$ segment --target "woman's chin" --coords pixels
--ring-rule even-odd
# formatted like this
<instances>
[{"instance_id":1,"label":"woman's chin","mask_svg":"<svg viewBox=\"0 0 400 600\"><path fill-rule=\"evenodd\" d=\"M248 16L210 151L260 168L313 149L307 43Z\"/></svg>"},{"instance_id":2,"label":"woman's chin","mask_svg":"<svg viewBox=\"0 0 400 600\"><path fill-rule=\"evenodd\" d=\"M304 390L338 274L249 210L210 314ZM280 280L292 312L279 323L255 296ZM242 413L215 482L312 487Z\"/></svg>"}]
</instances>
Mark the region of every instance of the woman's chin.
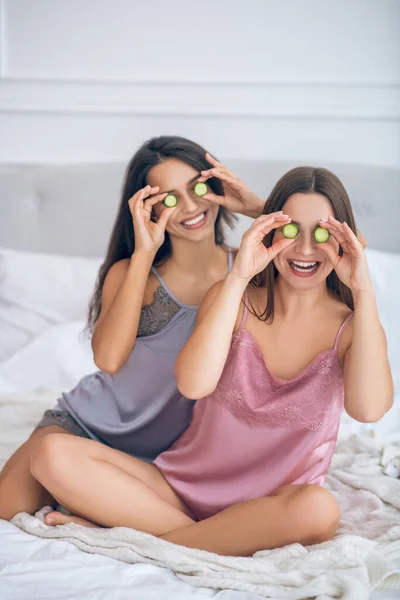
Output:
<instances>
[{"instance_id":1,"label":"woman's chin","mask_svg":"<svg viewBox=\"0 0 400 600\"><path fill-rule=\"evenodd\" d=\"M325 265L321 265L312 273L296 272L289 266L282 268L277 268L280 278L291 287L299 289L311 289L317 287L326 282L327 277L331 271L327 271Z\"/></svg>"}]
</instances>

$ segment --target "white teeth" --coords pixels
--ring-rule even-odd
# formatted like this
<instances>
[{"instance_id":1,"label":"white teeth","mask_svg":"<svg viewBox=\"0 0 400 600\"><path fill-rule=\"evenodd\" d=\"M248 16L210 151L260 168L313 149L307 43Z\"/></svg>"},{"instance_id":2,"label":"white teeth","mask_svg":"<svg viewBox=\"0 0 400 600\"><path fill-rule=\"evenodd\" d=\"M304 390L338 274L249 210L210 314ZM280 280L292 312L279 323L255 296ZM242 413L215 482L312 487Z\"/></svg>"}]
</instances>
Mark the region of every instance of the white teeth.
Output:
<instances>
[{"instance_id":1,"label":"white teeth","mask_svg":"<svg viewBox=\"0 0 400 600\"><path fill-rule=\"evenodd\" d=\"M311 273L317 266L317 262L306 262L296 261L290 260L291 267L296 271L302 273Z\"/></svg>"},{"instance_id":2,"label":"white teeth","mask_svg":"<svg viewBox=\"0 0 400 600\"><path fill-rule=\"evenodd\" d=\"M314 269L314 267L308 268L300 268L294 265L292 265L292 267L295 271L299 272L304 273L312 272Z\"/></svg>"},{"instance_id":3,"label":"white teeth","mask_svg":"<svg viewBox=\"0 0 400 600\"><path fill-rule=\"evenodd\" d=\"M297 266L304 268L310 267L314 267L317 263L318 262L309 262L293 261L292 259L291 263Z\"/></svg>"},{"instance_id":4,"label":"white teeth","mask_svg":"<svg viewBox=\"0 0 400 600\"><path fill-rule=\"evenodd\" d=\"M202 214L195 218L187 221L182 221L183 225L188 225L190 226L198 223L204 219L205 215L205 213L202 213Z\"/></svg>"}]
</instances>

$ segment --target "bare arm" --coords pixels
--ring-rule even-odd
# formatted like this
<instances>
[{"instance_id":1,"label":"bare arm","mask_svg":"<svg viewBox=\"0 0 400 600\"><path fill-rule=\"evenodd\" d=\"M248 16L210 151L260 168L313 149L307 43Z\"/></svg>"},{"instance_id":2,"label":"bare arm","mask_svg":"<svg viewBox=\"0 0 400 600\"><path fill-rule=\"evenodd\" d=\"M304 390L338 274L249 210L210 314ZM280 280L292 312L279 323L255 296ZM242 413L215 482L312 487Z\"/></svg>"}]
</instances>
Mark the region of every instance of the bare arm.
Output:
<instances>
[{"instance_id":1,"label":"bare arm","mask_svg":"<svg viewBox=\"0 0 400 600\"><path fill-rule=\"evenodd\" d=\"M346 353L344 367L345 395L345 410L353 418L361 422L377 422L393 404L393 383L387 353L387 346L386 337L379 319L374 292L354 293L354 302L353 333L351 346Z\"/></svg>"},{"instance_id":2,"label":"bare arm","mask_svg":"<svg viewBox=\"0 0 400 600\"><path fill-rule=\"evenodd\" d=\"M228 355L232 336L242 296L248 282L237 277L231 272L224 281L214 284L202 301L194 331L178 356L175 366L175 372L178 388L185 397L191 399L200 399L213 392L221 375Z\"/></svg>"},{"instance_id":3,"label":"bare arm","mask_svg":"<svg viewBox=\"0 0 400 600\"><path fill-rule=\"evenodd\" d=\"M98 368L110 374L114 374L119 371L126 362L135 344L144 294L152 264L157 251L164 241L166 225L175 208L164 208L157 222L151 221L151 211L153 206L165 198L166 193L158 194L159 187L146 186L135 194L129 201L129 207L132 215L135 238L135 250L131 258L119 261L112 266L107 274L102 291L102 301L101 312L92 339L92 347L94 354L94 361ZM148 198L151 193L152 197Z\"/></svg>"},{"instance_id":4,"label":"bare arm","mask_svg":"<svg viewBox=\"0 0 400 600\"><path fill-rule=\"evenodd\" d=\"M263 238L274 228L281 227L291 220L285 215L275 213L270 215L264 215L258 218L244 235L232 271L223 282L219 282L211 288L203 300L194 331L178 356L175 366L175 372L178 388L184 396L190 399L200 399L213 392L221 376L229 351L242 296L249 282L255 274L263 270L279 251L291 244L293 240L282 239L267 249L263 244Z\"/></svg>"},{"instance_id":5,"label":"bare arm","mask_svg":"<svg viewBox=\"0 0 400 600\"><path fill-rule=\"evenodd\" d=\"M101 312L92 337L92 347L94 355L94 361L99 369L110 374L118 372L126 362L133 348L136 338L145 289L153 259L152 254L145 254L140 252L134 253L131 259L119 261L113 265L107 275L102 292L102 303Z\"/></svg>"},{"instance_id":6,"label":"bare arm","mask_svg":"<svg viewBox=\"0 0 400 600\"><path fill-rule=\"evenodd\" d=\"M345 354L344 369L345 397L344 405L346 412L355 419L361 422L369 422L378 421L393 404L393 383L388 359L386 338L380 322L372 283L364 250L365 238L358 239L347 223L341 223L330 216L326 222L321 221L321 225L328 228L333 239L343 250L343 255L339 256L337 249L330 243L321 244L330 258L336 273L343 283L352 290L354 302L353 333L351 345Z\"/></svg>"}]
</instances>

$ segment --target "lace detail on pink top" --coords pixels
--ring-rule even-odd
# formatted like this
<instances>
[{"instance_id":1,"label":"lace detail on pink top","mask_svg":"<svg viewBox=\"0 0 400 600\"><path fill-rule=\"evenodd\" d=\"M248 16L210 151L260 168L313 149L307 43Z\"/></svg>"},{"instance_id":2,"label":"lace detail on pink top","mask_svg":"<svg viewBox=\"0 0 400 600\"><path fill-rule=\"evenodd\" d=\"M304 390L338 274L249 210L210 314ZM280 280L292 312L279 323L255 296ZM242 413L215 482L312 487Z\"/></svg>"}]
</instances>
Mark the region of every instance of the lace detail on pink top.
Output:
<instances>
[{"instance_id":1,"label":"lace detail on pink top","mask_svg":"<svg viewBox=\"0 0 400 600\"><path fill-rule=\"evenodd\" d=\"M263 424L273 426L279 426L316 431L321 431L338 419L343 408L344 393L343 376L337 353L337 348L341 332L353 313L349 315L338 332L334 348L321 353L304 369L295 377L289 380L283 380L273 375L266 365L260 348L250 333L243 327L247 312L246 308L240 328L233 336L230 352L218 385L213 394L213 400L225 405L237 418L255 426Z\"/></svg>"}]
</instances>

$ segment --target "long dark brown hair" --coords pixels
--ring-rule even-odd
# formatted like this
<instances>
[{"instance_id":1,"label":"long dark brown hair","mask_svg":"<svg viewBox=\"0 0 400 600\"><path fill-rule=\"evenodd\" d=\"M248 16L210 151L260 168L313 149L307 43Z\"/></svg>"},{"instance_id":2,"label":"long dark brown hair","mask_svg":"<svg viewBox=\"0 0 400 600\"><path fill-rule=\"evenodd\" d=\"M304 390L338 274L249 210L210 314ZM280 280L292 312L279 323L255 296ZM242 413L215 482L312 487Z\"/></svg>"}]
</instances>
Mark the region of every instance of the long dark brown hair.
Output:
<instances>
[{"instance_id":1,"label":"long dark brown hair","mask_svg":"<svg viewBox=\"0 0 400 600\"><path fill-rule=\"evenodd\" d=\"M338 177L326 168L298 167L291 170L281 177L268 197L262 214L269 214L281 210L289 197L296 193L318 193L324 195L331 203L335 218L341 222L346 222L357 236L355 219L347 192ZM267 297L266 309L260 314L256 314L252 305L251 309L253 314L262 320L272 324L274 317L274 286L278 272L272 260L264 270L255 276L249 284L255 287L266 287ZM354 304L352 292L346 285L341 282L333 269L326 279L327 288L332 295L354 310ZM264 237L263 243L267 248L273 244L274 229ZM344 253L340 247L339 254Z\"/></svg>"},{"instance_id":2,"label":"long dark brown hair","mask_svg":"<svg viewBox=\"0 0 400 600\"><path fill-rule=\"evenodd\" d=\"M205 158L206 150L195 142L178 136L159 136L146 141L135 154L129 163L125 173L120 204L110 238L104 262L100 268L93 295L89 305L87 327L87 331L92 331L100 313L102 290L106 276L113 264L122 259L130 258L134 252L135 246L133 223L128 201L135 193L147 185L148 174L151 168L168 159L178 159L194 168L198 172L213 167ZM225 244L224 223L233 229L237 217L220 205L215 224L215 244L220 245ZM153 264L157 266L164 263L171 256L172 248L169 234L165 231L165 238L164 242L157 252ZM218 195L224 195L222 183L218 178L212 178L206 181L213 192Z\"/></svg>"}]
</instances>

